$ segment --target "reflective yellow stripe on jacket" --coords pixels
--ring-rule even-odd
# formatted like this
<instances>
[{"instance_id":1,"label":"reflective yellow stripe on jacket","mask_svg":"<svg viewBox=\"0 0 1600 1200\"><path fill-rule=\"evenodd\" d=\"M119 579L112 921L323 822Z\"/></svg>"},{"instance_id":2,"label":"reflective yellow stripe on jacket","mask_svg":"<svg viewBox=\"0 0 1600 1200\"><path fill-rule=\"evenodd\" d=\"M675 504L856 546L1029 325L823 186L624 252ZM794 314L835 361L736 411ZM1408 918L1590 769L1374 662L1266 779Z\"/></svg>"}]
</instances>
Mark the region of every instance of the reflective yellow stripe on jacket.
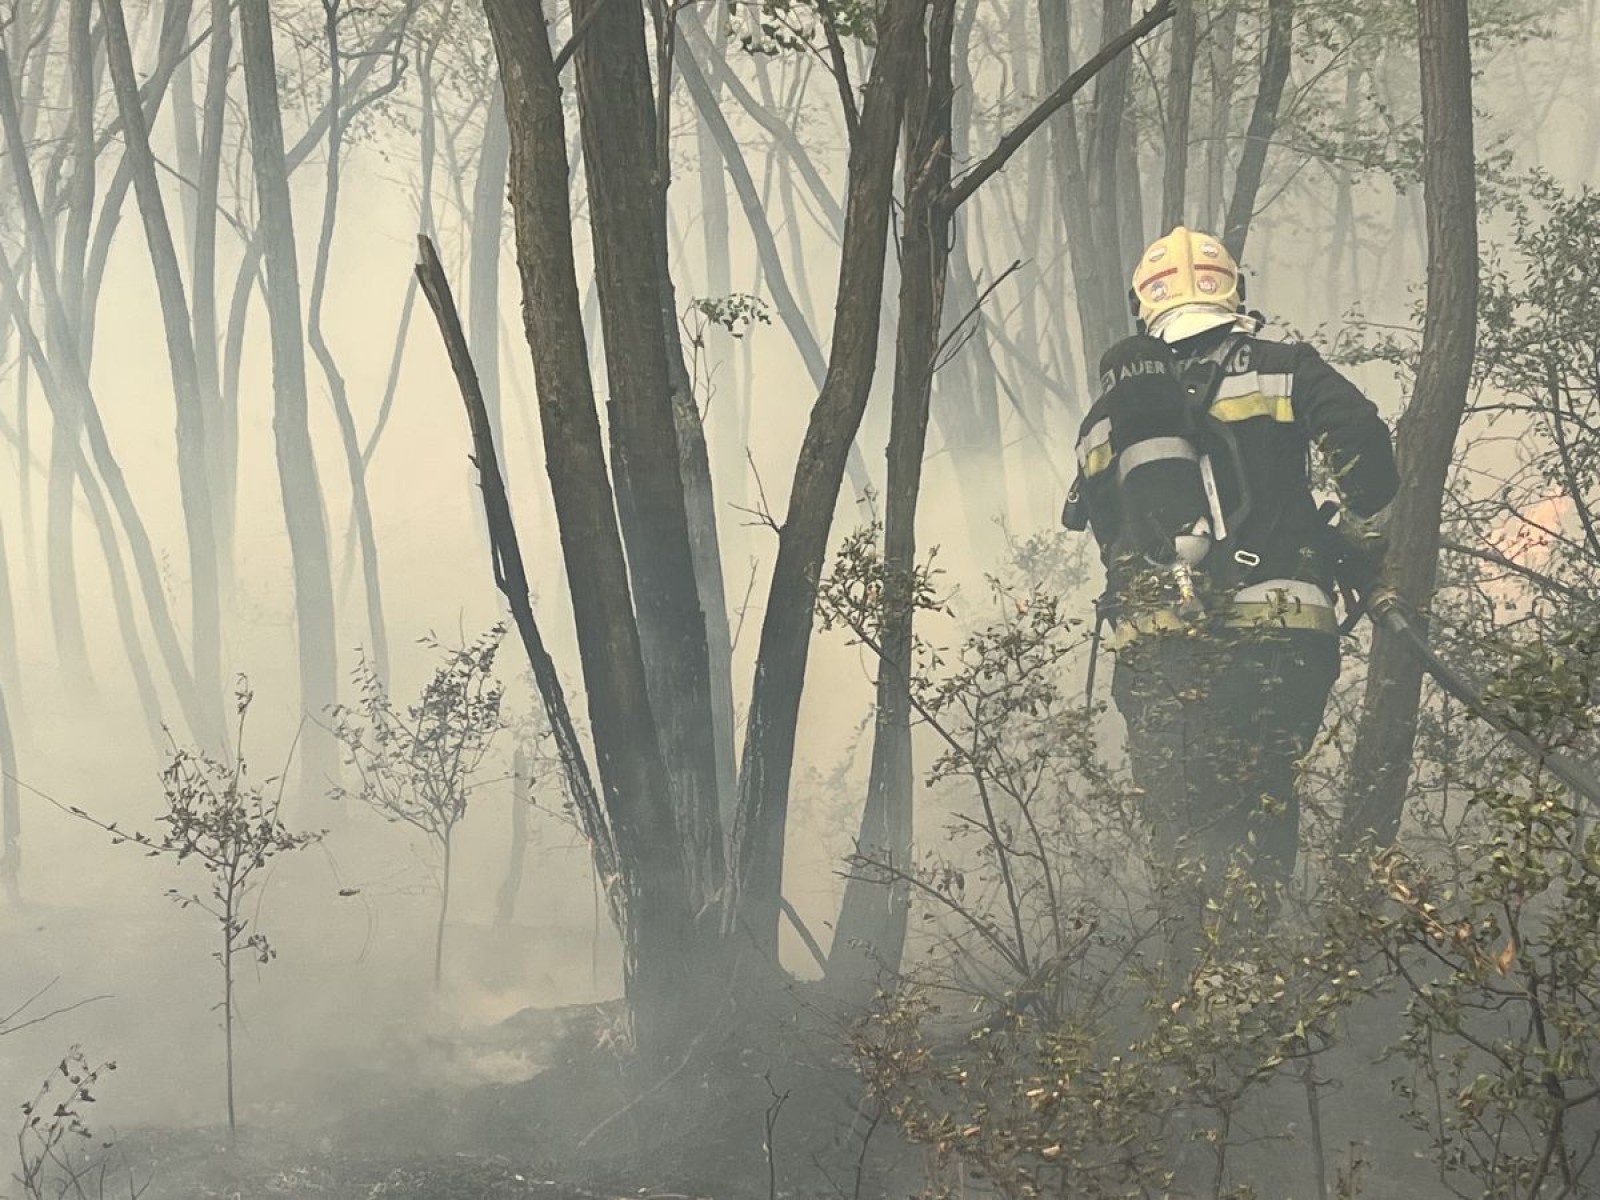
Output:
<instances>
[{"instance_id":1,"label":"reflective yellow stripe on jacket","mask_svg":"<svg viewBox=\"0 0 1600 1200\"><path fill-rule=\"evenodd\" d=\"M1232 423L1263 416L1280 423L1293 423L1295 417L1291 394L1294 379L1288 374L1247 372L1224 380L1208 411L1215 420Z\"/></svg>"}]
</instances>

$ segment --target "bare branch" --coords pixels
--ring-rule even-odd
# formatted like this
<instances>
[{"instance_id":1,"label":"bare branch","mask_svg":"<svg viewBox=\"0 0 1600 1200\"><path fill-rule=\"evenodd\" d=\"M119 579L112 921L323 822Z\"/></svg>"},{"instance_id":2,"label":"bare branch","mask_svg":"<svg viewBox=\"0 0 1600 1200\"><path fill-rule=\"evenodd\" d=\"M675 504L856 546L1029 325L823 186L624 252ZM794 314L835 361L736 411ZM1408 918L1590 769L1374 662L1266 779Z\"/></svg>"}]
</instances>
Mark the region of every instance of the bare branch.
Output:
<instances>
[{"instance_id":1,"label":"bare branch","mask_svg":"<svg viewBox=\"0 0 1600 1200\"><path fill-rule=\"evenodd\" d=\"M1171 17L1174 11L1174 0L1157 0L1151 9L1137 22L1106 44L1005 135L990 153L952 184L940 203L946 213L952 213L964 203L990 178L1004 167L1013 154L1058 110L1068 102L1100 72L1127 49Z\"/></svg>"}]
</instances>

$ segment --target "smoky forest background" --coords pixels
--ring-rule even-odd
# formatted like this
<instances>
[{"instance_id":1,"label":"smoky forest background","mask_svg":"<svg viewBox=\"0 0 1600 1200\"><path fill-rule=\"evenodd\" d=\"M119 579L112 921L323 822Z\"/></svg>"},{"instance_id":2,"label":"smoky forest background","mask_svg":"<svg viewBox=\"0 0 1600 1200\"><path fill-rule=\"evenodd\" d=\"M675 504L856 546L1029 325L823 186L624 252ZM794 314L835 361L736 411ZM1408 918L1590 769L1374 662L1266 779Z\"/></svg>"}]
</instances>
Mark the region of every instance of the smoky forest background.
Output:
<instances>
[{"instance_id":1,"label":"smoky forest background","mask_svg":"<svg viewBox=\"0 0 1600 1200\"><path fill-rule=\"evenodd\" d=\"M1544 758L1600 759L1600 6L1592 0L352 0L2 0L0 44L0 1196L41 1197L1537 1197L1600 1196L1600 832ZM1088 691L1099 562L1059 521L1101 352L1132 330L1126 279L1141 247L1180 222L1222 236L1273 336L1308 339L1369 393L1395 428L1401 475L1390 570L1432 642L1521 745L1434 684L1392 635L1352 630L1324 734L1302 766L1303 846L1294 888L1275 921L1206 948L1182 987L1153 968L1167 920L1105 683ZM1219 905L1258 903L1239 879Z\"/></svg>"}]
</instances>

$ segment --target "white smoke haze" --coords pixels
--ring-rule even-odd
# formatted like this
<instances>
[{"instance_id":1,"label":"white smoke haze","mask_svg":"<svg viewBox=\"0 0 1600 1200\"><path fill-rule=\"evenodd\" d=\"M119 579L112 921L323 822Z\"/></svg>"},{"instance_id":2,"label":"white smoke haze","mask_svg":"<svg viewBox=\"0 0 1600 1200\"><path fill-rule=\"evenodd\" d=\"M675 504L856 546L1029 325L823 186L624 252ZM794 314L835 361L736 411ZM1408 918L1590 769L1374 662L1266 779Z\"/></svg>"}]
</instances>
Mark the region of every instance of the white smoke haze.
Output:
<instances>
[{"instance_id":1,"label":"white smoke haze","mask_svg":"<svg viewBox=\"0 0 1600 1200\"><path fill-rule=\"evenodd\" d=\"M340 1145L345 1127L382 1128L386 1107L418 1094L445 1106L475 1089L522 1084L565 1062L569 1044L528 1014L619 1002L624 988L622 944L599 898L591 853L553 771L538 782L513 922L494 924L512 837L514 731L502 731L471 792L456 851L442 989L430 982L439 863L423 837L304 785L298 761L331 718L302 710L292 558L279 483L267 308L257 284L239 363L236 539L222 621L222 682L243 676L254 695L244 748L253 780L283 791L288 825L327 837L269 864L248 910L277 956L239 966L237 1067L241 1130L308 1154L394 1155L396 1169L426 1143L417 1106L393 1121L394 1144ZM158 830L167 744L152 742L118 626L103 552L81 487L74 491L74 559L92 685L75 687L53 636L46 499L53 425L35 372L24 370L12 310L0 302L0 516L17 654L5 695L21 792L21 905L0 898L0 1015L34 998L0 1034L0 1196L19 1196L9 1130L70 1045L118 1069L99 1084L89 1126L148 1147L187 1133L225 1159L226 1120L216 923L164 893L205 887L196 864L146 856L65 810L73 806L127 829ZM1053 173L1055 143L1043 130L964 212L958 233L982 299L983 329L958 337L938 377L916 521L919 562L933 549L950 613L919 618L918 634L947 649L997 614L985 578L1011 569L1012 542L1057 529L1092 373ZM1245 254L1251 308L1336 353L1393 332L1409 347L1418 339L1427 250L1421 184L1391 162L1415 159L1418 54L1410 32L1350 43L1362 7L1302 0L1296 56ZM346 146L323 322L363 442L374 434L417 250L421 58L443 22L432 230L464 312L468 304L471 204L495 59L480 6L422 1L414 9L404 84ZM463 402L430 311L416 298L392 408L366 474L381 572L393 698L413 703L440 660L420 639L465 645L502 620ZM780 314L734 187L723 178L730 293L753 293L771 314L736 340L711 331L690 370L714 374L705 420L730 617L735 728L742 743L777 536L761 514L783 521L796 458L818 389ZM183 647L192 652L188 543L176 456L173 374L143 228L129 192L99 292L90 381L113 449L148 530ZM1518 4L1525 41L1490 20L1477 82L1477 155L1508 188L1536 169L1572 190L1599 185L1594 3ZM783 894L827 950L868 783L878 659L841 630L813 633L790 804ZM571 599L546 467L508 204L500 237L498 370L504 469L539 620L581 728L588 726ZM839 235L778 143L724 89L721 100L766 203L789 285L825 354L834 322ZM957 173L1045 95L1036 10L978 1L957 6L973 27ZM322 371L308 354L308 413L331 550L340 702L355 701L351 672L370 640L341 433ZM38 184L68 134L67 27L81 0L5 0L0 16ZM835 205L845 196L847 140L825 54L748 55L730 40L726 64L802 143ZM679 311L714 294L695 107L682 86L671 98L670 252ZM291 145L326 101L328 70L318 5L271 5ZM235 219L255 228L257 208L242 75L232 83L224 135L217 305L225 324L241 257ZM1128 112L1138 117L1139 236L1160 234L1162 95L1169 31L1135 52ZM1218 1L1201 9L1202 63L1237 22L1236 103L1215 124L1229 178L1243 146L1266 6ZM882 512L894 355L897 217L876 380L858 442ZM1471 417L1458 443L1472 454L1461 488L1488 497L1517 466L1524 416ZM574 169L574 240L600 420L610 417L583 169ZM186 154L170 95L151 132L168 214L188 283ZM309 296L325 182L321 147L291 176L303 307ZM162 20L181 12L195 38L209 27L208 5L126 3L139 77L153 70ZM146 605L128 568L140 637L174 746L196 744L160 662ZM991 444L972 446L951 417L983 371L999 379ZM0 250L15 271L32 261L6 146L0 167ZM1391 419L1408 402L1411 374L1370 358L1347 368ZM496 660L510 714L543 716L514 630ZM154 1197L200 1186L187 1149L135 1160ZM918 851L935 844L965 794L917 784ZM768 1194L760 1106L746 1121L743 1175L721 1195ZM101 200L124 150L103 74L94 121L107 142L95 165ZM1551 534L1522 535L1502 522L1489 545L1535 571L1549 567ZM1525 516L1581 539L1572 512L1589 498L1543 493ZM1512 253L1513 217L1486 198L1479 221L1486 256ZM823 974L792 925L782 923L781 966L805 982ZM838 500L831 547L871 519L847 478ZM1197 126L1190 138L1190 188L1204 194L1214 130ZM1101 571L1089 556L1066 605L1089 622ZM1072 4L1075 65L1097 44L1097 17ZM907 959L926 954L945 930L913 913ZM532 1128L514 1166L564 1161ZM347 26L356 41L405 7L385 2ZM914 742L918 779L944 746L920 724ZM846 53L855 84L865 81L872 51L851 36ZM595 1179L607 1194L668 1185L669 1179ZM891 1162L906 1190L924 1186L916 1153ZM1101 720L1105 754L1121 757L1121 721ZM571 35L572 14L550 7L553 45ZM841 1141L866 1127L865 1104L841 1118ZM1062 687L1081 693L1086 657L1076 652ZM569 140L578 132L571 66L565 78ZM204 44L192 58L194 96L207 82ZM707 1189L736 1176L725 1164L707 1164ZM1376 5L1398 26L1410 5ZM951 289L946 325L967 309ZM36 284L30 321L46 329ZM1501 599L1527 594L1496 580Z\"/></svg>"}]
</instances>

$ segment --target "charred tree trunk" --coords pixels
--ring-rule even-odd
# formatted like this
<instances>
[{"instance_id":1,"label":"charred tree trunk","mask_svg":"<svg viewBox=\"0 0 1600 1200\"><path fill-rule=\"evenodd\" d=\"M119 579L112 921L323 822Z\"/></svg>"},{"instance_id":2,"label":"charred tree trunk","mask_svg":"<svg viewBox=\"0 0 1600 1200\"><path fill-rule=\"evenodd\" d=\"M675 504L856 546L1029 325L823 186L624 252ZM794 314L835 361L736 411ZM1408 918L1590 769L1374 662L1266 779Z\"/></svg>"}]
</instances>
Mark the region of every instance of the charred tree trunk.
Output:
<instances>
[{"instance_id":1,"label":"charred tree trunk","mask_svg":"<svg viewBox=\"0 0 1600 1200\"><path fill-rule=\"evenodd\" d=\"M899 317L889 443L876 720L867 800L857 841L858 862L848 880L828 964L829 983L854 1000L869 998L878 973L898 973L906 932L910 890L903 877L911 870L913 773L910 708L916 568L915 522L949 257L949 212L940 204L951 175L953 0L936 0L924 43L918 28L919 69L909 96L903 179L904 210L899 260L901 267Z\"/></svg>"},{"instance_id":2,"label":"charred tree trunk","mask_svg":"<svg viewBox=\"0 0 1600 1200\"><path fill-rule=\"evenodd\" d=\"M658 147L655 106L641 0L579 0L574 18L588 27L576 50L577 96L610 400L611 463L653 713L675 798L690 878L691 900L697 910L721 892L724 864L706 632L695 569L674 405L674 378L687 382L686 371L669 361L678 353L667 281L666 178Z\"/></svg>"},{"instance_id":3,"label":"charred tree trunk","mask_svg":"<svg viewBox=\"0 0 1600 1200\"><path fill-rule=\"evenodd\" d=\"M240 0L240 28L253 162L264 243L267 302L272 349L276 459L293 569L302 714L315 722L335 700L337 661L326 513L308 426L306 364L300 311L301 293L268 0ZM302 744L302 778L307 797L327 787L338 767L332 741L311 726Z\"/></svg>"},{"instance_id":4,"label":"charred tree trunk","mask_svg":"<svg viewBox=\"0 0 1600 1200\"><path fill-rule=\"evenodd\" d=\"M878 19L877 50L851 148L849 185L832 349L827 377L812 411L796 467L770 585L748 718L740 782L739 837L734 884L738 890L736 915L764 953L776 958L789 786L818 586L839 491L870 391L876 360L895 155L906 89L917 64L915 53L927 0L886 0Z\"/></svg>"},{"instance_id":5,"label":"charred tree trunk","mask_svg":"<svg viewBox=\"0 0 1600 1200\"><path fill-rule=\"evenodd\" d=\"M509 178L524 298L523 314L535 372L546 456L572 602L605 807L615 831L619 885L625 895L625 978L638 1044L648 1056L670 1053L682 1025L693 961L694 921L670 785L657 733L595 405L572 249L567 155L560 89L543 15L518 0L484 0L500 71L511 142ZM648 302L660 303L652 270Z\"/></svg>"},{"instance_id":6,"label":"charred tree trunk","mask_svg":"<svg viewBox=\"0 0 1600 1200\"><path fill-rule=\"evenodd\" d=\"M1396 449L1401 481L1391 525L1390 582L1421 613L1431 601L1436 581L1442 502L1456 440L1465 409L1475 349L1479 269L1472 113L1471 44L1466 6L1455 0L1417 0L1424 146L1424 181L1428 246L1427 298L1422 347L1413 397L1400 422ZM1422 681L1421 663L1398 638L1381 628L1375 631L1361 719L1350 771L1351 791L1345 831L1352 840L1370 835L1383 845L1392 842L1399 828L1409 778Z\"/></svg>"}]
</instances>

